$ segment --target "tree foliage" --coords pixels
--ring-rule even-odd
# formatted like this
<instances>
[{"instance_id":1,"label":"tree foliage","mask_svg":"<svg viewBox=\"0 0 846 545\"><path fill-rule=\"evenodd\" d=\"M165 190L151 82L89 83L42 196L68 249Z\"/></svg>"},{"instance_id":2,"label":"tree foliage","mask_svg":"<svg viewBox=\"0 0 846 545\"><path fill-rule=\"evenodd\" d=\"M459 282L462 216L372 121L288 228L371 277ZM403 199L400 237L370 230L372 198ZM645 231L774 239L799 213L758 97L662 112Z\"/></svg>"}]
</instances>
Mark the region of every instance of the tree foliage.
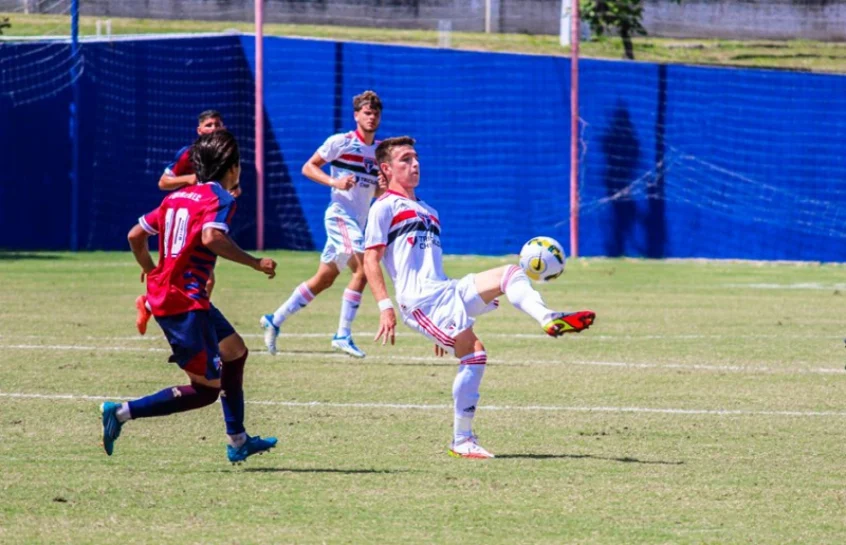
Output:
<instances>
[{"instance_id":1,"label":"tree foliage","mask_svg":"<svg viewBox=\"0 0 846 545\"><path fill-rule=\"evenodd\" d=\"M632 40L633 36L643 36L648 34L642 24L644 4L643 0L581 0L580 9L582 19L589 23L592 32L600 37L612 31L616 31L622 39L626 58L634 60L634 53ZM682 0L671 0L678 3Z\"/></svg>"}]
</instances>

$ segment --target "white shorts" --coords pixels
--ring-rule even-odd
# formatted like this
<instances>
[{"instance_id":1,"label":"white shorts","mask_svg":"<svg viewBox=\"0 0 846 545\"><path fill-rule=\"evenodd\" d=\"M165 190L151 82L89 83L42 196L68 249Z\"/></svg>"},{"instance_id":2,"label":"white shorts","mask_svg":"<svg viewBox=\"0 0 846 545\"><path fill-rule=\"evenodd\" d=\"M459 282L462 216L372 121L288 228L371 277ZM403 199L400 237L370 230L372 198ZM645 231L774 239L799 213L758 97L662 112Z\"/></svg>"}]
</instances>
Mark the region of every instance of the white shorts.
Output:
<instances>
[{"instance_id":1,"label":"white shorts","mask_svg":"<svg viewBox=\"0 0 846 545\"><path fill-rule=\"evenodd\" d=\"M495 300L486 305L475 288L475 274L469 274L458 280L451 279L444 282L428 293L425 300L419 301L414 309L400 306L403 322L409 327L425 336L450 353L454 354L455 337L475 324L475 317L496 309L499 303Z\"/></svg>"},{"instance_id":2,"label":"white shorts","mask_svg":"<svg viewBox=\"0 0 846 545\"><path fill-rule=\"evenodd\" d=\"M346 213L339 206L331 205L325 213L325 225L327 236L327 240L320 259L324 263L335 263L339 270L343 270L352 255L364 252L364 234L363 229L356 220Z\"/></svg>"}]
</instances>

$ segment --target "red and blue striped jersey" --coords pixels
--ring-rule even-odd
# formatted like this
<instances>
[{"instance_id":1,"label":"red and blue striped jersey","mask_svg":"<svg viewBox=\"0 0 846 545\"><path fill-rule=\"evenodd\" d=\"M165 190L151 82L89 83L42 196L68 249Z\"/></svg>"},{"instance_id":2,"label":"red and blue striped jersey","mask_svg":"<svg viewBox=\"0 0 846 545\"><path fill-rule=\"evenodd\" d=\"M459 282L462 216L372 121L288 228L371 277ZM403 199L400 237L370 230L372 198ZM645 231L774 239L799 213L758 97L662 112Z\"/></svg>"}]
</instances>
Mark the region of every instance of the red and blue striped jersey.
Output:
<instances>
[{"instance_id":1,"label":"red and blue striped jersey","mask_svg":"<svg viewBox=\"0 0 846 545\"><path fill-rule=\"evenodd\" d=\"M182 148L177 152L173 161L166 166L164 174L173 177L195 174L195 170L190 156L192 147L192 145L189 145Z\"/></svg>"},{"instance_id":2,"label":"red and blue striped jersey","mask_svg":"<svg viewBox=\"0 0 846 545\"><path fill-rule=\"evenodd\" d=\"M169 194L158 208L139 218L139 224L150 235L159 235L159 263L147 277L147 297L154 316L169 316L196 310L209 310L209 298L205 288L216 261L216 255L202 244L202 231L207 228L218 229L228 233L236 207L234 198L215 181L186 187Z\"/></svg>"}]
</instances>

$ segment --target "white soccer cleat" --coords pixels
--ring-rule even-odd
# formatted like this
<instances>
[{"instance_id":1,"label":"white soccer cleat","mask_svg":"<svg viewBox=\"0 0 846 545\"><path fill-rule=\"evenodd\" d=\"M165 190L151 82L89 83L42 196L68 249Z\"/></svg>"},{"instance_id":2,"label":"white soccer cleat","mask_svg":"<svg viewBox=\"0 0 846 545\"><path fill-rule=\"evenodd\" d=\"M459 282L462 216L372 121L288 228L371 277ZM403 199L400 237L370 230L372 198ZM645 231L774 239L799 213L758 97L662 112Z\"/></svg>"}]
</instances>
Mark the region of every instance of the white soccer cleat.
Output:
<instances>
[{"instance_id":1,"label":"white soccer cleat","mask_svg":"<svg viewBox=\"0 0 846 545\"><path fill-rule=\"evenodd\" d=\"M471 436L458 443L453 442L448 450L448 454L453 457L475 459L488 459L496 457L477 443L477 439L475 436Z\"/></svg>"},{"instance_id":2,"label":"white soccer cleat","mask_svg":"<svg viewBox=\"0 0 846 545\"><path fill-rule=\"evenodd\" d=\"M341 351L355 358L364 358L366 354L355 345L350 335L342 337L335 335L330 345L335 349Z\"/></svg>"},{"instance_id":3,"label":"white soccer cleat","mask_svg":"<svg viewBox=\"0 0 846 545\"><path fill-rule=\"evenodd\" d=\"M272 321L272 315L268 314L261 317L260 321L260 325L264 330L264 341L268 351L271 355L275 355L277 352L276 342L280 331L279 327L275 326Z\"/></svg>"}]
</instances>

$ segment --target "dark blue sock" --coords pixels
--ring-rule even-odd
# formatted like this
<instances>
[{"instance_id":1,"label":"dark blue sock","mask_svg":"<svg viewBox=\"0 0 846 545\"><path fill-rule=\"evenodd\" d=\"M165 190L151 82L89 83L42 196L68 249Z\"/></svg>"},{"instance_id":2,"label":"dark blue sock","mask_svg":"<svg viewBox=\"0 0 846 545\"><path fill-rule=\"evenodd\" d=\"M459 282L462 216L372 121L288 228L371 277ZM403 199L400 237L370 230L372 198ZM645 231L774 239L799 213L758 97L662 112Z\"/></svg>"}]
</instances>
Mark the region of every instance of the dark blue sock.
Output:
<instances>
[{"instance_id":1,"label":"dark blue sock","mask_svg":"<svg viewBox=\"0 0 846 545\"><path fill-rule=\"evenodd\" d=\"M221 374L221 402L226 428L226 434L235 435L245 432L244 422L245 414L245 405L243 387L243 376L245 364L248 354L248 350L243 356L237 359L222 363Z\"/></svg>"},{"instance_id":2,"label":"dark blue sock","mask_svg":"<svg viewBox=\"0 0 846 545\"><path fill-rule=\"evenodd\" d=\"M132 419L162 416L197 409L214 403L217 399L219 393L219 389L191 383L193 384L185 386L174 386L142 398L128 402L130 412Z\"/></svg>"}]
</instances>

